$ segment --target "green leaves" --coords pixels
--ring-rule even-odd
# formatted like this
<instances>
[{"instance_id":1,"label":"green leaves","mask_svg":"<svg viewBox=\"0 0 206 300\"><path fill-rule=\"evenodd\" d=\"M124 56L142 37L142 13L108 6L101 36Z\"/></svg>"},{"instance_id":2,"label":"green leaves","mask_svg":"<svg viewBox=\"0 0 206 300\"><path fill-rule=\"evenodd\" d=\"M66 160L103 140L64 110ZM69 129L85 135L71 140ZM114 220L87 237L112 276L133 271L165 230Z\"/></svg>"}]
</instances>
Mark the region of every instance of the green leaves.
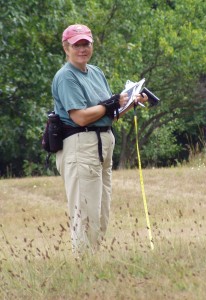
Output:
<instances>
[{"instance_id":1,"label":"green leaves","mask_svg":"<svg viewBox=\"0 0 206 300\"><path fill-rule=\"evenodd\" d=\"M148 110L138 109L139 134L140 144L147 156L146 160L153 164L152 143L156 140L158 130L158 138L165 153L157 159L165 161L166 153L171 157L179 151L174 134L181 135L182 130L188 130L195 134L205 122L205 113L206 105L205 94L202 88L204 81L199 85L200 78L205 78L206 70L206 43L205 38L206 18L206 3L202 0L169 1L117 0L88 1L74 0L29 0L8 0L0 2L1 8L0 31L0 88L2 92L0 96L0 140L1 174L5 174L6 166L12 164L16 175L22 174L23 161L42 163L41 150L39 142L39 135L44 125L47 111L52 109L51 83L55 73L65 61L65 57L61 43L61 35L63 30L72 23L84 23L92 29L94 37L94 53L91 63L98 65L104 72L114 93L121 92L127 79L137 81L142 78L146 77L146 86L161 99L160 105L154 109ZM117 142L114 158L116 166L125 164L120 160L130 161L135 150L135 139L133 127L133 116L131 111L115 124L117 134ZM168 142L164 142L165 133L168 129ZM179 120L180 126L176 126L175 120ZM171 153L170 148L176 150Z\"/></svg>"}]
</instances>

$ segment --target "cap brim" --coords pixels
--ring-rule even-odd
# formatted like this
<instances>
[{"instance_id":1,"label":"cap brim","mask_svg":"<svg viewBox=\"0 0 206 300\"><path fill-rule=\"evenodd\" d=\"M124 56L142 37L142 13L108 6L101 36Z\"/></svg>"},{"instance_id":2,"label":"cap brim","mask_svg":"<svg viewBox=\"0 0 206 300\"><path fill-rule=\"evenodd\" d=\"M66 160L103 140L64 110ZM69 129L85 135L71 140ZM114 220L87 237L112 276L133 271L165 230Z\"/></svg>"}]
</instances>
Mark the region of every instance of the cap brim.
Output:
<instances>
[{"instance_id":1,"label":"cap brim","mask_svg":"<svg viewBox=\"0 0 206 300\"><path fill-rule=\"evenodd\" d=\"M69 39L66 40L71 44L74 44L80 40L86 40L92 43L93 41L92 37L86 36L88 35L77 35L79 36L75 36Z\"/></svg>"}]
</instances>

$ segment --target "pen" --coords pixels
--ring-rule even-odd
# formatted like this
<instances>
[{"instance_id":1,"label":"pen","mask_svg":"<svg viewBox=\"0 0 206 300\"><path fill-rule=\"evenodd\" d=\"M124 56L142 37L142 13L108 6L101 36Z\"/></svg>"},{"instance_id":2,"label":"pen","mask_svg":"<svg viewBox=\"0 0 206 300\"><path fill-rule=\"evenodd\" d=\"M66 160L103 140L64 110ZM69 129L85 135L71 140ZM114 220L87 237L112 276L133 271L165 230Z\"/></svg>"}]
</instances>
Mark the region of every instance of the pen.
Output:
<instances>
[{"instance_id":1,"label":"pen","mask_svg":"<svg viewBox=\"0 0 206 300\"><path fill-rule=\"evenodd\" d=\"M140 102L137 102L140 106L145 107L145 105Z\"/></svg>"}]
</instances>

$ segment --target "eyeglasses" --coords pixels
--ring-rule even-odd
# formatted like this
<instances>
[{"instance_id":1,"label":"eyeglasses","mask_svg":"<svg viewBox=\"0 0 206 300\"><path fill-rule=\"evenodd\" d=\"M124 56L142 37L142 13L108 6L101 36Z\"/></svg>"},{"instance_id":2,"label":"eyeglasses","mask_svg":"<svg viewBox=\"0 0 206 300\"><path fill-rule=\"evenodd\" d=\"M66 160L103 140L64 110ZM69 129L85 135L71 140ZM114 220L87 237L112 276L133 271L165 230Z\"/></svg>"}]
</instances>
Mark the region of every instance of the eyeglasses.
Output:
<instances>
[{"instance_id":1,"label":"eyeglasses","mask_svg":"<svg viewBox=\"0 0 206 300\"><path fill-rule=\"evenodd\" d=\"M87 49L92 47L92 43L90 42L84 42L86 43L76 44L68 44L75 50L80 50L82 48L83 49Z\"/></svg>"}]
</instances>

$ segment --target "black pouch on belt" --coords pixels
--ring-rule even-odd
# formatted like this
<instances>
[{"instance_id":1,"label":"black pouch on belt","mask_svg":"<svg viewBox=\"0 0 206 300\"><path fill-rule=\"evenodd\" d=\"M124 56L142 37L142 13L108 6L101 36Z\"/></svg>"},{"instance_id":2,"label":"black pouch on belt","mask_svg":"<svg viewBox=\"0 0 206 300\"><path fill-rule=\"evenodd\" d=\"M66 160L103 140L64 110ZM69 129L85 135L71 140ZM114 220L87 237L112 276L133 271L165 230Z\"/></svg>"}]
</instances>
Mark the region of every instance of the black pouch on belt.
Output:
<instances>
[{"instance_id":1,"label":"black pouch on belt","mask_svg":"<svg viewBox=\"0 0 206 300\"><path fill-rule=\"evenodd\" d=\"M48 115L48 118L45 129L43 134L41 144L42 142L42 148L46 151L51 153L55 153L62 149L63 147L62 125L62 123L59 117L59 115L53 112Z\"/></svg>"}]
</instances>

